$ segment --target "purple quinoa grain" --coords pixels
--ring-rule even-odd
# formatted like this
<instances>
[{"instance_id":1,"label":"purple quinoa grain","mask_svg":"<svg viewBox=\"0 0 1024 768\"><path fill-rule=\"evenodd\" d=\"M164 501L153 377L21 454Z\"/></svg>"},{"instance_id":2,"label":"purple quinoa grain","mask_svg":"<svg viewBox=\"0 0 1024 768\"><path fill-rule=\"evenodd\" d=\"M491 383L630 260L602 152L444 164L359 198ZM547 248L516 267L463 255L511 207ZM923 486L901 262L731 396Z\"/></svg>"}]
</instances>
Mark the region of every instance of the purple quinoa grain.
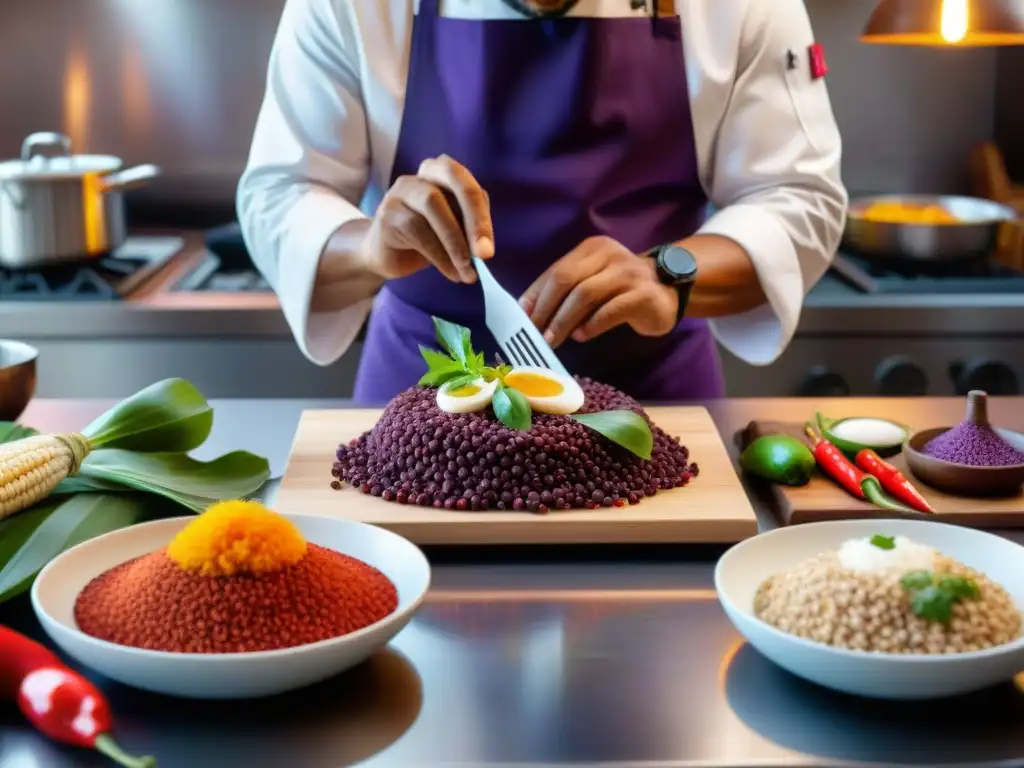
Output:
<instances>
[{"instance_id":1,"label":"purple quinoa grain","mask_svg":"<svg viewBox=\"0 0 1024 768\"><path fill-rule=\"evenodd\" d=\"M1024 454L1002 438L992 428L981 426L965 421L959 425L935 437L924 446L923 453L934 458L962 465L995 467L1024 464Z\"/></svg>"},{"instance_id":2,"label":"purple quinoa grain","mask_svg":"<svg viewBox=\"0 0 1024 768\"><path fill-rule=\"evenodd\" d=\"M373 429L338 449L332 471L332 488L340 489L345 483L391 502L462 510L513 509L544 513L551 509L593 508L634 504L662 489L681 487L697 474L697 466L689 461L689 450L652 423L654 442L651 461L642 460L566 416L535 414L529 435L511 430L498 422L489 408L472 414L449 414L436 407L436 390L416 387L405 391L392 400ZM581 413L628 408L647 418L637 403L613 387L586 379L578 379L587 399Z\"/></svg>"}]
</instances>

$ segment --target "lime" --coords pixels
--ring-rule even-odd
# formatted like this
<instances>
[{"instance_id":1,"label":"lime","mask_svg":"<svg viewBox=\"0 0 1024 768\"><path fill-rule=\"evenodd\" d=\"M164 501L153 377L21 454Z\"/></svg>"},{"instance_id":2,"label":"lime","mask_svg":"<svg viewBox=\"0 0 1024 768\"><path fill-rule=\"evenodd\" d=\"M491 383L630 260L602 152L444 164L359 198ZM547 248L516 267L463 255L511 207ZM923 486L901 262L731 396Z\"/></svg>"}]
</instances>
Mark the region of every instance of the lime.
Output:
<instances>
[{"instance_id":1,"label":"lime","mask_svg":"<svg viewBox=\"0 0 1024 768\"><path fill-rule=\"evenodd\" d=\"M766 435L758 438L748 445L740 457L740 465L744 472L777 483L794 486L801 486L807 484L815 471L816 463L813 453L806 444L795 438L785 435Z\"/></svg>"}]
</instances>

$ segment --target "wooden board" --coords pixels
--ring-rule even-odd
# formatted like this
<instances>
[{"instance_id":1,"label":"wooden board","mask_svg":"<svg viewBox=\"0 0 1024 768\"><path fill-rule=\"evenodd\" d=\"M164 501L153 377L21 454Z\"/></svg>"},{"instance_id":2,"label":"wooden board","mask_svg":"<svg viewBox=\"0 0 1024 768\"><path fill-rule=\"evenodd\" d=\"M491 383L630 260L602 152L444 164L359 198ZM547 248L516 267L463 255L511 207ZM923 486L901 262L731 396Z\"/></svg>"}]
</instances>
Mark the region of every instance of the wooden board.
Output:
<instances>
[{"instance_id":1,"label":"wooden board","mask_svg":"<svg viewBox=\"0 0 1024 768\"><path fill-rule=\"evenodd\" d=\"M316 410L303 412L275 504L279 512L339 516L385 527L419 544L544 544L571 543L732 543L757 534L756 517L707 409L697 407L649 408L651 419L670 434L679 435L701 471L686 487L662 492L635 505L610 509L553 511L546 515L509 511L465 512L401 505L376 498L347 487L339 491L330 488L332 466L338 446L372 428L380 416L380 410Z\"/></svg>"},{"instance_id":2,"label":"wooden board","mask_svg":"<svg viewBox=\"0 0 1024 768\"><path fill-rule=\"evenodd\" d=\"M915 479L907 467L903 455L899 455L886 459L908 477L936 511L935 515L909 515L883 509L853 497L824 475L817 474L807 486L793 488L777 485L771 486L773 506L780 521L783 525L832 520L872 517L883 519L897 517L926 519L980 528L1007 528L1024 527L1024 495L993 499L974 499L950 495L936 490ZM800 424L766 421L750 422L740 441L745 444L760 436L770 434L787 434L811 444Z\"/></svg>"}]
</instances>

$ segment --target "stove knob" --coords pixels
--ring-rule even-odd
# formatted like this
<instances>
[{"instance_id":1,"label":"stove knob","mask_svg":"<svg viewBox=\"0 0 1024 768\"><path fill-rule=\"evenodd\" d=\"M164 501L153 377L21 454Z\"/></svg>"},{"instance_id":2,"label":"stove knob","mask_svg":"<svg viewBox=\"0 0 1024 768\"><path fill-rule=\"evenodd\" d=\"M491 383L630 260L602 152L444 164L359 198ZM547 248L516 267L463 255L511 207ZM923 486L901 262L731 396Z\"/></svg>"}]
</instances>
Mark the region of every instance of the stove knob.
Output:
<instances>
[{"instance_id":1,"label":"stove knob","mask_svg":"<svg viewBox=\"0 0 1024 768\"><path fill-rule=\"evenodd\" d=\"M874 377L877 393L886 396L922 396L927 393L928 381L925 372L917 363L907 356L898 355L886 358L876 368Z\"/></svg>"},{"instance_id":2,"label":"stove knob","mask_svg":"<svg viewBox=\"0 0 1024 768\"><path fill-rule=\"evenodd\" d=\"M805 397L841 397L850 395L850 389L848 384L842 376L829 370L823 366L814 366L807 374L798 389L798 396Z\"/></svg>"},{"instance_id":3,"label":"stove knob","mask_svg":"<svg viewBox=\"0 0 1024 768\"><path fill-rule=\"evenodd\" d=\"M981 390L995 396L1019 395L1019 385L1017 376L1011 367L999 361L980 358L952 365L950 371L957 394L965 395L972 390Z\"/></svg>"}]
</instances>

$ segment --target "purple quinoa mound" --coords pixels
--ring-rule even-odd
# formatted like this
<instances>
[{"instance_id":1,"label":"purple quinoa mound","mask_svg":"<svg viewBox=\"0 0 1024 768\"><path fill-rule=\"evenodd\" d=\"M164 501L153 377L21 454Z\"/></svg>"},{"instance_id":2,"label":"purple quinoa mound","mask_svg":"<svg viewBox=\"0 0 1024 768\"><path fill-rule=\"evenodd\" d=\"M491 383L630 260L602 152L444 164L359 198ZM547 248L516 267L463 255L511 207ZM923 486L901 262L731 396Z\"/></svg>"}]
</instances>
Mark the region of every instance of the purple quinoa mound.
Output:
<instances>
[{"instance_id":1,"label":"purple quinoa mound","mask_svg":"<svg viewBox=\"0 0 1024 768\"><path fill-rule=\"evenodd\" d=\"M529 433L511 430L498 421L489 407L471 414L450 414L437 407L435 389L412 388L392 399L374 428L349 444L339 447L332 471L335 490L347 484L388 501L457 510L525 510L542 513L555 509L610 507L636 503L658 491L683 486L699 472L696 464L689 462L689 450L652 423L654 441L651 460L643 460L569 417L535 413ZM586 400L580 413L628 409L648 418L636 402L613 387L579 378Z\"/></svg>"},{"instance_id":2,"label":"purple quinoa mound","mask_svg":"<svg viewBox=\"0 0 1024 768\"><path fill-rule=\"evenodd\" d=\"M959 425L935 437L925 445L923 452L931 457L957 464L982 467L998 467L1024 464L1024 454L999 436L992 428L980 426L966 421Z\"/></svg>"}]
</instances>

